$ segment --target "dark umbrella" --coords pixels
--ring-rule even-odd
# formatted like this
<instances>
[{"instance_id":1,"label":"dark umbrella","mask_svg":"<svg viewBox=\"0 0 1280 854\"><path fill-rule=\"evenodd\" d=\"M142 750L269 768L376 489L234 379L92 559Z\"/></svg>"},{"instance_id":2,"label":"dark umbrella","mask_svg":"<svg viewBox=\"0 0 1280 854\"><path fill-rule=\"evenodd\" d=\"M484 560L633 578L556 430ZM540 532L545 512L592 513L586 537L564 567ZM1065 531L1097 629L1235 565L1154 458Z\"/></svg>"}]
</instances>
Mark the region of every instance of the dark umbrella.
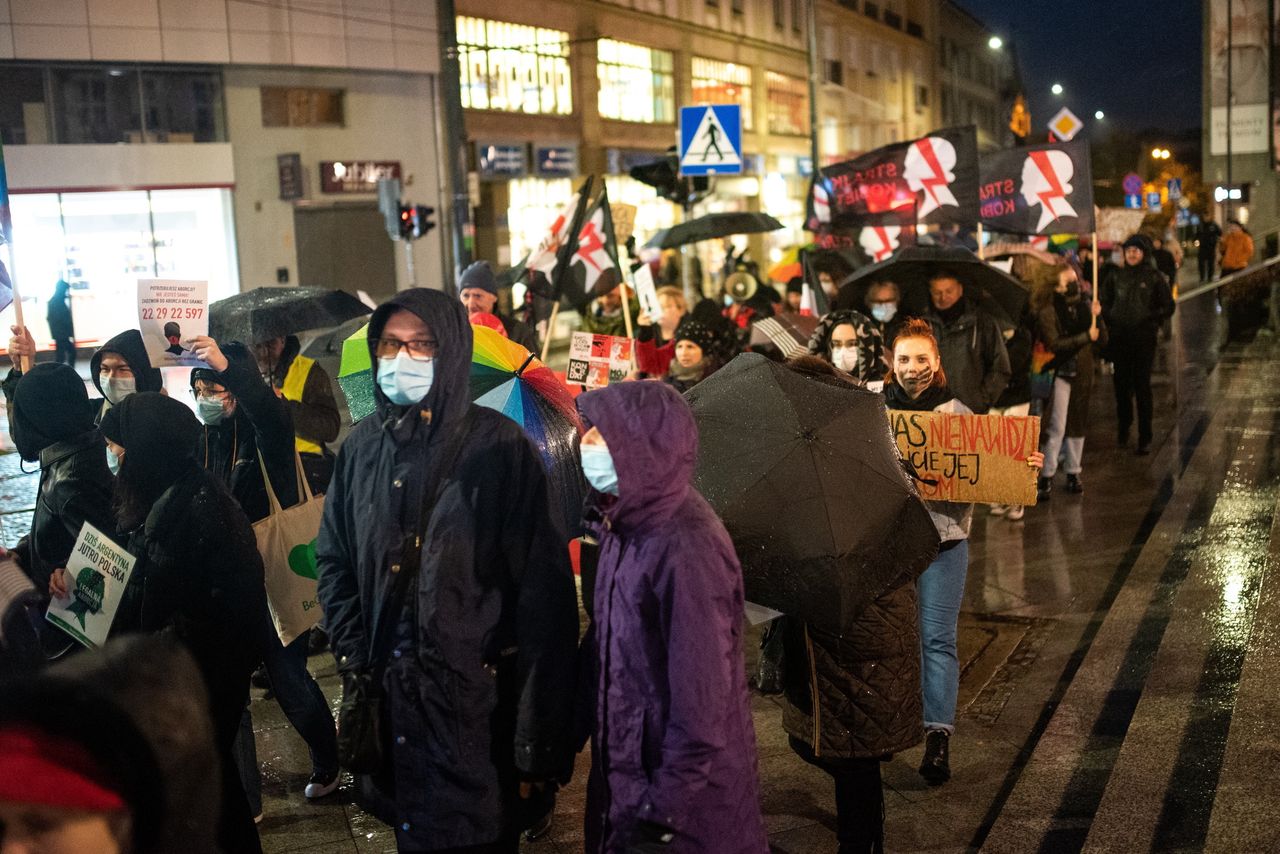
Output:
<instances>
[{"instance_id":1,"label":"dark umbrella","mask_svg":"<svg viewBox=\"0 0 1280 854\"><path fill-rule=\"evenodd\" d=\"M250 344L309 330L336 326L354 318L371 313L370 309L356 297L340 290L304 287L260 287L210 304L210 331L213 338L222 341L235 340Z\"/></svg>"},{"instance_id":2,"label":"dark umbrella","mask_svg":"<svg viewBox=\"0 0 1280 854\"><path fill-rule=\"evenodd\" d=\"M828 631L843 633L863 608L905 574L919 575L936 555L939 543L931 518L902 467L880 395L832 380L804 375L756 354L744 354L686 393L698 425L700 446L695 484L727 526L743 568L746 595L749 600L807 620Z\"/></svg>"},{"instance_id":3,"label":"dark umbrella","mask_svg":"<svg viewBox=\"0 0 1280 854\"><path fill-rule=\"evenodd\" d=\"M745 212L729 212L708 214L660 231L646 244L647 248L670 249L702 241L740 234L763 233L783 228L783 224L768 214Z\"/></svg>"},{"instance_id":4,"label":"dark umbrella","mask_svg":"<svg viewBox=\"0 0 1280 854\"><path fill-rule=\"evenodd\" d=\"M952 270L964 286L966 297L989 309L998 308L997 315L1009 320L1020 318L1029 293L1018 280L985 262L967 248L950 246L909 246L901 249L883 261L859 269L843 282L838 295L837 307L864 310L864 295L870 284L880 281L891 281L897 284L901 295L902 313L912 314L926 310L929 305L929 277L941 269Z\"/></svg>"}]
</instances>

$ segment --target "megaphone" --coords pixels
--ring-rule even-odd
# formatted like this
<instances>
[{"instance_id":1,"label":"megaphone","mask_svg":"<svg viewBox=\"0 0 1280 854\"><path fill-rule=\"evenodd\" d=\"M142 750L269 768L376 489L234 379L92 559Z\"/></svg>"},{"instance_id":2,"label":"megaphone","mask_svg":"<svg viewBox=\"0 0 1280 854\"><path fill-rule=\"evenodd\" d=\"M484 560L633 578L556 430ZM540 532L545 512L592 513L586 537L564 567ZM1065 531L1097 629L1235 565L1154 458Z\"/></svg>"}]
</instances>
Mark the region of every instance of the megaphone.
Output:
<instances>
[{"instance_id":1,"label":"megaphone","mask_svg":"<svg viewBox=\"0 0 1280 854\"><path fill-rule=\"evenodd\" d=\"M730 274L725 281L725 289L735 303L743 303L749 300L757 293L759 286L757 279L749 273L740 271Z\"/></svg>"}]
</instances>

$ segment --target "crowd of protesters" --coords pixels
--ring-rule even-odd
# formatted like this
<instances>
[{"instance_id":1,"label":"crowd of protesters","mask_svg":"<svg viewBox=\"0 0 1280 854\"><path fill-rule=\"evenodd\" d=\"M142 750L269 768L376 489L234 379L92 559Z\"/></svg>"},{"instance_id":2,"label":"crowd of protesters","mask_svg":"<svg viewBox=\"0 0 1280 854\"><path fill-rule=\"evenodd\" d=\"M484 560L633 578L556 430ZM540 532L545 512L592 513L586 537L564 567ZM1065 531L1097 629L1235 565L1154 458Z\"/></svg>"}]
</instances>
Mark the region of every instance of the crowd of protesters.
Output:
<instances>
[{"instance_id":1,"label":"crowd of protesters","mask_svg":"<svg viewBox=\"0 0 1280 854\"><path fill-rule=\"evenodd\" d=\"M1062 467L1067 491L1080 493L1091 388L1101 359L1114 364L1119 442L1127 444L1137 411L1136 454L1148 454L1153 437L1150 377L1158 334L1174 308L1155 245L1135 235L1092 294L1088 266L1062 257L1035 283L1021 318L993 314L958 270L940 265L929 278L928 301L909 314L897 282L873 281L855 304L841 305L840 272L822 268L814 281L835 307L818 318L803 357L755 336L757 323L813 305L808 284L791 282L780 294L740 257L724 299L689 305L681 288L658 290L659 317L644 316L621 288L581 312L584 329L637 336L635 379L579 396L581 474L590 488L584 515L593 570L581 639L573 570L540 454L516 422L471 402L472 323L537 348L534 329L497 313L498 285L488 263L466 268L455 296L427 288L404 291L374 311L367 334L377 408L332 452L342 419L327 376L289 337L243 343L193 338L192 406L168 397L135 329L111 339L90 360L100 402L63 360L19 370L37 354L28 330L15 326L8 350L16 366L4 382L12 438L22 459L41 466L32 531L0 563L0 672L22 688L0 693L0 820L8 835L85 834L85 851L259 851L260 775L247 703L253 670L261 666L287 718L307 743L313 768L304 797L323 798L338 788L340 763L355 773L360 803L391 825L401 851L511 852L549 823L556 790L574 775L574 755L591 743L584 844L589 852L766 852L744 656L743 577L730 535L693 484L698 431L683 394L751 348L820 383L882 392L888 409L1045 416L1040 450L1026 457L1044 501ZM884 850L881 760L925 742L919 773L932 786L948 782L959 682L957 635L974 504L926 502L941 546L923 574L899 577L843 635L791 621L779 638L791 667L782 722L795 752L833 777L841 852ZM327 503L315 546L324 627L344 686L338 725L307 666L308 636L282 644L271 621L252 523L300 500L296 458ZM105 532L137 558L104 651L77 652L42 618L42 596L66 596L69 553L85 522ZM184 762L208 784L197 793L177 780L162 799L154 791ZM844 704L847 685L875 686L875 702ZM995 506L990 512L1018 522L1025 508ZM106 720L105 733L83 725L89 716ZM33 773L54 784L20 786Z\"/></svg>"}]
</instances>

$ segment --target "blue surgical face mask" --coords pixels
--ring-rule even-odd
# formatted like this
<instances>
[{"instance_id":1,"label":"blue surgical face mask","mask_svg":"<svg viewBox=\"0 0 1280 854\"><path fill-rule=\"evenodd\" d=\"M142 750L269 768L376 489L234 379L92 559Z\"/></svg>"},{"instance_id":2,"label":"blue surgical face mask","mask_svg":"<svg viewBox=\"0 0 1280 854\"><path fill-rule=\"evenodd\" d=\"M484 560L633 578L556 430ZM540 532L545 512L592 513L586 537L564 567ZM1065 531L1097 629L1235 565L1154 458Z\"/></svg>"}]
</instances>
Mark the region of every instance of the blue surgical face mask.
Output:
<instances>
[{"instance_id":1,"label":"blue surgical face mask","mask_svg":"<svg viewBox=\"0 0 1280 854\"><path fill-rule=\"evenodd\" d=\"M227 417L227 412L221 400L214 398L198 397L197 402L197 416L201 422L207 426L216 426L222 423Z\"/></svg>"},{"instance_id":2,"label":"blue surgical face mask","mask_svg":"<svg viewBox=\"0 0 1280 854\"><path fill-rule=\"evenodd\" d=\"M871 312L874 319L881 323L887 323L896 315L897 309L897 303L895 302L873 304L871 307Z\"/></svg>"},{"instance_id":3,"label":"blue surgical face mask","mask_svg":"<svg viewBox=\"0 0 1280 854\"><path fill-rule=\"evenodd\" d=\"M434 359L418 360L411 357L402 349L393 359L382 358L378 360L377 375L378 386L391 402L397 405L405 406L417 403L427 396L432 386L434 377Z\"/></svg>"},{"instance_id":4,"label":"blue surgical face mask","mask_svg":"<svg viewBox=\"0 0 1280 854\"><path fill-rule=\"evenodd\" d=\"M136 380L132 377L102 379L104 397L113 405L117 405L130 395L136 393Z\"/></svg>"},{"instance_id":5,"label":"blue surgical face mask","mask_svg":"<svg viewBox=\"0 0 1280 854\"><path fill-rule=\"evenodd\" d=\"M118 475L122 460L122 458L116 455L109 446L106 449L107 466L113 475Z\"/></svg>"},{"instance_id":6,"label":"blue surgical face mask","mask_svg":"<svg viewBox=\"0 0 1280 854\"><path fill-rule=\"evenodd\" d=\"M593 488L601 492L617 496L619 492L618 475L611 455L607 447L583 444L581 448L582 467L587 480Z\"/></svg>"}]
</instances>

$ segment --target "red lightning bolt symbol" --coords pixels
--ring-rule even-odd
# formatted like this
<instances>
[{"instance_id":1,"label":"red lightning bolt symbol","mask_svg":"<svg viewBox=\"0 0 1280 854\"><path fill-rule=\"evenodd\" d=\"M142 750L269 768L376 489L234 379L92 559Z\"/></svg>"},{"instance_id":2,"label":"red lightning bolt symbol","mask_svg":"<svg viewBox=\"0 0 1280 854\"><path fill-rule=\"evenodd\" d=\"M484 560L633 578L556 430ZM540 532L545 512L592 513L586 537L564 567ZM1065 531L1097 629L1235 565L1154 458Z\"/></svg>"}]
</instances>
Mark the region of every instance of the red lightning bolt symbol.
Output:
<instances>
[{"instance_id":1,"label":"red lightning bolt symbol","mask_svg":"<svg viewBox=\"0 0 1280 854\"><path fill-rule=\"evenodd\" d=\"M589 221L582 229L579 236L579 247L576 255L599 272L603 269L593 260L592 255L597 251L604 248L603 243L596 229L594 221Z\"/></svg>"},{"instance_id":2,"label":"red lightning bolt symbol","mask_svg":"<svg viewBox=\"0 0 1280 854\"><path fill-rule=\"evenodd\" d=\"M1052 166L1046 151L1033 151L1029 155L1048 183L1049 189L1036 193L1046 210L1052 214L1054 219L1059 219L1053 204L1055 198L1066 198L1058 177Z\"/></svg>"},{"instance_id":3,"label":"red lightning bolt symbol","mask_svg":"<svg viewBox=\"0 0 1280 854\"><path fill-rule=\"evenodd\" d=\"M944 175L944 171L939 162L931 140L926 139L916 143L918 149L933 173L933 177L922 178L921 181L936 206L941 206L942 202L940 202L934 189L939 186L946 187L948 183Z\"/></svg>"}]
</instances>

